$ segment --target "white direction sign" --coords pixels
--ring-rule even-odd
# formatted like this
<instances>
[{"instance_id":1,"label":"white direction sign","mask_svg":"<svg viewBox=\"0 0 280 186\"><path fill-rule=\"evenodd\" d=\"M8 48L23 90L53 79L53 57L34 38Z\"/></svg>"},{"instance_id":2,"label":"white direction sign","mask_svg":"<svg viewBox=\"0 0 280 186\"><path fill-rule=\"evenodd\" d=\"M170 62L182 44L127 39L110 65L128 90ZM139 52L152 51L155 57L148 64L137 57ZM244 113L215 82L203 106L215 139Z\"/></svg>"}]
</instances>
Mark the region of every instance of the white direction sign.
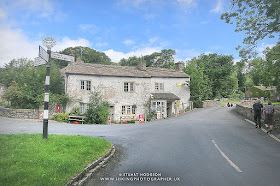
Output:
<instances>
[{"instance_id":1,"label":"white direction sign","mask_svg":"<svg viewBox=\"0 0 280 186\"><path fill-rule=\"evenodd\" d=\"M47 52L46 52L44 48L39 45L39 57L40 57L46 61L47 63L49 60L49 56Z\"/></svg>"},{"instance_id":2,"label":"white direction sign","mask_svg":"<svg viewBox=\"0 0 280 186\"><path fill-rule=\"evenodd\" d=\"M34 66L38 66L46 64L47 62L40 57L38 57L34 59Z\"/></svg>"},{"instance_id":3,"label":"white direction sign","mask_svg":"<svg viewBox=\"0 0 280 186\"><path fill-rule=\"evenodd\" d=\"M75 58L72 56L62 54L54 52L51 52L51 58L60 59L58 60L63 60L71 62L75 62Z\"/></svg>"}]
</instances>

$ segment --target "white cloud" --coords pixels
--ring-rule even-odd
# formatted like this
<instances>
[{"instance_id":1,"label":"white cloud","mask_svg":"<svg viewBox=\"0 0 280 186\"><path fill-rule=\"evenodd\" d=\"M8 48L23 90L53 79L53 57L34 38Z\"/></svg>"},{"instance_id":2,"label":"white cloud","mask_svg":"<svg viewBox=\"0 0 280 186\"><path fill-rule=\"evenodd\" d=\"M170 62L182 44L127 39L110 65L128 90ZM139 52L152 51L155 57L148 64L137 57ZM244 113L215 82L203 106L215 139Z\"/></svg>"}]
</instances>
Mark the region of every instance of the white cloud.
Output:
<instances>
[{"instance_id":1,"label":"white cloud","mask_svg":"<svg viewBox=\"0 0 280 186\"><path fill-rule=\"evenodd\" d=\"M217 4L215 8L209 11L212 13L220 13L223 9L223 5L222 7L223 3L223 0L217 0Z\"/></svg>"},{"instance_id":2,"label":"white cloud","mask_svg":"<svg viewBox=\"0 0 280 186\"><path fill-rule=\"evenodd\" d=\"M55 45L52 50L55 51L61 51L69 47L74 47L78 46L89 47L91 45L89 41L83 38L80 38L76 40L71 40L70 38L66 37L64 37L61 41L57 41L56 47Z\"/></svg>"},{"instance_id":3,"label":"white cloud","mask_svg":"<svg viewBox=\"0 0 280 186\"><path fill-rule=\"evenodd\" d=\"M16 0L18 1L14 1L12 5L15 8L19 8L24 9L29 11L38 12L39 12L39 17L43 17L47 18L51 16L55 13L54 9L54 5L51 1L47 0L39 0L41 1L35 0Z\"/></svg>"},{"instance_id":4,"label":"white cloud","mask_svg":"<svg viewBox=\"0 0 280 186\"><path fill-rule=\"evenodd\" d=\"M275 44L271 44L261 43L261 46L257 47L257 51L260 53L262 53L266 48L270 48L270 49L275 46L277 45Z\"/></svg>"},{"instance_id":5,"label":"white cloud","mask_svg":"<svg viewBox=\"0 0 280 186\"><path fill-rule=\"evenodd\" d=\"M10 62L10 60L17 58L21 58L26 57L30 59L33 59L38 56L38 45L42 43L39 41L32 41L28 39L20 29L13 30L8 27L4 28L0 25L0 35L1 39L0 46L0 55L1 53L0 60L0 67L3 67L5 63L6 64Z\"/></svg>"},{"instance_id":6,"label":"white cloud","mask_svg":"<svg viewBox=\"0 0 280 186\"><path fill-rule=\"evenodd\" d=\"M133 45L135 42L133 40L129 40L129 39L122 42L126 45Z\"/></svg>"},{"instance_id":7,"label":"white cloud","mask_svg":"<svg viewBox=\"0 0 280 186\"><path fill-rule=\"evenodd\" d=\"M147 47L145 48L137 49L137 50L126 53L116 51L112 49L106 50L108 51L102 51L114 62L118 62L123 58L128 59L129 57L136 56L138 57L152 54L152 53L161 51L161 48L159 47Z\"/></svg>"}]
</instances>

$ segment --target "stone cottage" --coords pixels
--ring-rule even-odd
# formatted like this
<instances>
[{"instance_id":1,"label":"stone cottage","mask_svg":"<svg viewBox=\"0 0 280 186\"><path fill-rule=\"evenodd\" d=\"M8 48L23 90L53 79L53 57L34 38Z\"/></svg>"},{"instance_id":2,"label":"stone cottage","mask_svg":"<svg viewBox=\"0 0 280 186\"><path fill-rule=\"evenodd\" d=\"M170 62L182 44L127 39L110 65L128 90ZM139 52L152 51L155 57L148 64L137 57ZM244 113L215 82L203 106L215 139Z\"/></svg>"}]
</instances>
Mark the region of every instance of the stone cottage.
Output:
<instances>
[{"instance_id":1,"label":"stone cottage","mask_svg":"<svg viewBox=\"0 0 280 186\"><path fill-rule=\"evenodd\" d=\"M103 99L109 102L110 106L111 120L114 122L119 122L122 120L137 120L140 114L145 114L150 106L152 110L156 110L158 118L165 118L176 114L185 109L189 106L190 91L189 86L190 77L182 71L183 65L182 63L176 63L176 70L170 69L146 67L146 63L141 61L139 66L121 66L94 64L77 62L67 64L69 65L61 70L65 78L65 92L74 100L66 105L66 112L70 112L75 106L80 108L81 113L85 113L88 107L90 100L91 92L96 88L100 91Z\"/></svg>"},{"instance_id":2,"label":"stone cottage","mask_svg":"<svg viewBox=\"0 0 280 186\"><path fill-rule=\"evenodd\" d=\"M269 100L275 102L280 101L280 95L277 91L277 87L275 86L268 86L268 87L260 85L261 86L253 86L246 91L245 94L245 98L248 99L260 99L262 97L267 100Z\"/></svg>"}]
</instances>

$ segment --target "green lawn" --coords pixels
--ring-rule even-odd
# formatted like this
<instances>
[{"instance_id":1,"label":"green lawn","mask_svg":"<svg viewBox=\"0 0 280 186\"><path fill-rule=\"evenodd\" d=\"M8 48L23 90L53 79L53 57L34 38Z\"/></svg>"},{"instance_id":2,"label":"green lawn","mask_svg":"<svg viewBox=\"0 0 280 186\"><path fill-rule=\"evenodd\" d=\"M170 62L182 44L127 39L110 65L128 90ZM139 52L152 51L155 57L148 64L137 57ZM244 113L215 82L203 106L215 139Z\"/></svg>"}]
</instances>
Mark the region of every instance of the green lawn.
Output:
<instances>
[{"instance_id":1,"label":"green lawn","mask_svg":"<svg viewBox=\"0 0 280 186\"><path fill-rule=\"evenodd\" d=\"M0 141L1 145L0 152L0 185L15 186L25 186L38 185L43 186L48 185L53 186L60 185L60 186L64 185L73 177L83 170L87 164L95 160L106 153L111 147L111 143L103 139L81 136L49 135L47 140L42 140L42 134L20 134L16 135L0 135Z\"/></svg>"}]
</instances>

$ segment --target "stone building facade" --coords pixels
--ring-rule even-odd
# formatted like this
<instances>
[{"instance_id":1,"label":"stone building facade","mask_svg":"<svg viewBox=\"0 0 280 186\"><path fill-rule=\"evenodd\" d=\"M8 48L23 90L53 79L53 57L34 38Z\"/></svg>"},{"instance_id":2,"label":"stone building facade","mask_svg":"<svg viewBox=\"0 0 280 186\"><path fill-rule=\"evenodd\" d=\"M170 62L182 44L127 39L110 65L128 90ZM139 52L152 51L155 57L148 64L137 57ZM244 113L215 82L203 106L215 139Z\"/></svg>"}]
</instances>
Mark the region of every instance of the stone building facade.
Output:
<instances>
[{"instance_id":1,"label":"stone building facade","mask_svg":"<svg viewBox=\"0 0 280 186\"><path fill-rule=\"evenodd\" d=\"M183 64L179 63L176 64L176 70L159 68L146 67L145 62L141 61L140 66L122 66L106 65L83 63L79 62L71 63L61 71L65 78L65 93L71 97L73 101L66 106L66 112L70 112L75 107L79 107L82 113L86 112L90 99L91 93L96 87L101 94L103 99L109 102L110 106L111 118L112 122L119 122L122 120L137 120L140 114L147 114L148 106L149 104L151 110L155 110L160 118L168 117L177 113L181 110L185 109L189 106L190 90L188 84L190 80L189 76L182 71Z\"/></svg>"}]
</instances>

